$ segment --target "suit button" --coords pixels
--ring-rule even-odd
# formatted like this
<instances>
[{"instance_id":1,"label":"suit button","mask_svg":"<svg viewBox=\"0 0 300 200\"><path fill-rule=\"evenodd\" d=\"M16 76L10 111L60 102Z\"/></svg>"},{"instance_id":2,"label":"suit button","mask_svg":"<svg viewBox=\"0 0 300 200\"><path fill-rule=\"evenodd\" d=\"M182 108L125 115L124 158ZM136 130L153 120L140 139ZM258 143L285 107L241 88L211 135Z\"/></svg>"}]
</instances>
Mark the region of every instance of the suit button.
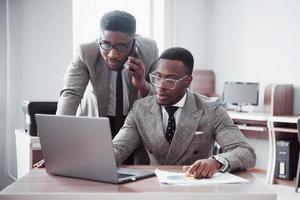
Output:
<instances>
[{"instance_id":1,"label":"suit button","mask_svg":"<svg viewBox=\"0 0 300 200\"><path fill-rule=\"evenodd\" d=\"M149 153L152 154L154 152L151 150L149 150Z\"/></svg>"},{"instance_id":2,"label":"suit button","mask_svg":"<svg viewBox=\"0 0 300 200\"><path fill-rule=\"evenodd\" d=\"M195 153L195 155L199 153L198 150L194 150L193 153L194 155Z\"/></svg>"}]
</instances>

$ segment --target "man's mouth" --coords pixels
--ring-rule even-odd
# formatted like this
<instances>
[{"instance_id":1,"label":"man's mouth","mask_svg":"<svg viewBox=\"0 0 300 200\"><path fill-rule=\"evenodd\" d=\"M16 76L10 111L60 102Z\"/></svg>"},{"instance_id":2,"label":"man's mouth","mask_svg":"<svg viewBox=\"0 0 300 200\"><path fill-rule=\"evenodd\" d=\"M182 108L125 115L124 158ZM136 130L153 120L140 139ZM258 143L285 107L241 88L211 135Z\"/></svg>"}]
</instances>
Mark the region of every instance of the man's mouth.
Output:
<instances>
[{"instance_id":1,"label":"man's mouth","mask_svg":"<svg viewBox=\"0 0 300 200\"><path fill-rule=\"evenodd\" d=\"M117 60L111 60L107 59L106 62L107 66L112 70L117 70L123 67L121 65L120 63L122 63Z\"/></svg>"},{"instance_id":2,"label":"man's mouth","mask_svg":"<svg viewBox=\"0 0 300 200\"><path fill-rule=\"evenodd\" d=\"M157 97L161 99L163 99L167 98L167 94L161 93L157 93Z\"/></svg>"},{"instance_id":3,"label":"man's mouth","mask_svg":"<svg viewBox=\"0 0 300 200\"><path fill-rule=\"evenodd\" d=\"M120 63L116 60L107 60L107 63L110 65L118 65Z\"/></svg>"}]
</instances>

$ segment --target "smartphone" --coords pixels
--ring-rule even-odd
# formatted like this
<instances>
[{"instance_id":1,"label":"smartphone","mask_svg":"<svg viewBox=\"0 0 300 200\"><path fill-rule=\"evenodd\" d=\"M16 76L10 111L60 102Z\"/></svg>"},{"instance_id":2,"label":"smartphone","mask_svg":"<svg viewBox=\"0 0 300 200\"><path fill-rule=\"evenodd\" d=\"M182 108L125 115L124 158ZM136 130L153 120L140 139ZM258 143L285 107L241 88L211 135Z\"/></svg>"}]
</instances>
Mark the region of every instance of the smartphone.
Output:
<instances>
[{"instance_id":1,"label":"smartphone","mask_svg":"<svg viewBox=\"0 0 300 200\"><path fill-rule=\"evenodd\" d=\"M137 56L136 52L137 44L138 44L135 38L133 41L133 44L131 48L129 56L134 57L136 58ZM130 71L134 71L130 69L130 67L127 62L128 62L128 60L124 63L124 67L128 70Z\"/></svg>"},{"instance_id":2,"label":"smartphone","mask_svg":"<svg viewBox=\"0 0 300 200\"><path fill-rule=\"evenodd\" d=\"M136 39L134 39L133 42L133 44L129 55L133 57L137 57L136 53L137 43Z\"/></svg>"}]
</instances>

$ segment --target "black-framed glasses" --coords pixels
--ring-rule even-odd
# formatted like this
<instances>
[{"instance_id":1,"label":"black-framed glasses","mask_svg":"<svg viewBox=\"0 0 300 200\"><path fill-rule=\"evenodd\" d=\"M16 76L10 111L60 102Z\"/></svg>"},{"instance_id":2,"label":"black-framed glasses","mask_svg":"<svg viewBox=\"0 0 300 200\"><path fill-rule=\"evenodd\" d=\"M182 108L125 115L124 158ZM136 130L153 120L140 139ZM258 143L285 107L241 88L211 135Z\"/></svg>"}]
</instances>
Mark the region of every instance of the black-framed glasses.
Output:
<instances>
[{"instance_id":1,"label":"black-framed glasses","mask_svg":"<svg viewBox=\"0 0 300 200\"><path fill-rule=\"evenodd\" d=\"M130 43L135 39L133 38L126 44L116 44L112 45L112 44L108 42L104 42L100 39L102 38L100 36L99 44L102 49L106 51L108 51L114 48L115 49L119 52L123 53L127 52L130 47Z\"/></svg>"},{"instance_id":2,"label":"black-framed glasses","mask_svg":"<svg viewBox=\"0 0 300 200\"><path fill-rule=\"evenodd\" d=\"M189 76L190 75L185 75L185 76L177 80L176 79L164 78L158 76L152 73L149 76L151 84L152 84L156 87L158 87L162 84L164 84L165 87L169 89L175 89L178 83L180 82Z\"/></svg>"}]
</instances>

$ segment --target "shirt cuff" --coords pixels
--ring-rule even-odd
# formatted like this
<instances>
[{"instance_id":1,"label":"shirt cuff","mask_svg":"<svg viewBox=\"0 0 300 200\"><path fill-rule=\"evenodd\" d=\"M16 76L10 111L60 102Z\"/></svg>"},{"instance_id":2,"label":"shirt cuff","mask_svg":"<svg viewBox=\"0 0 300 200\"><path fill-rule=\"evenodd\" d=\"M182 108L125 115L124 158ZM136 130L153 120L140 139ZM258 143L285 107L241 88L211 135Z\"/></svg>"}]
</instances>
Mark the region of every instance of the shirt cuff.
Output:
<instances>
[{"instance_id":1,"label":"shirt cuff","mask_svg":"<svg viewBox=\"0 0 300 200\"><path fill-rule=\"evenodd\" d=\"M228 168L229 170L230 165L228 161L223 157L218 155L215 155L212 157L222 164L222 167L218 170L221 172L227 172Z\"/></svg>"}]
</instances>

